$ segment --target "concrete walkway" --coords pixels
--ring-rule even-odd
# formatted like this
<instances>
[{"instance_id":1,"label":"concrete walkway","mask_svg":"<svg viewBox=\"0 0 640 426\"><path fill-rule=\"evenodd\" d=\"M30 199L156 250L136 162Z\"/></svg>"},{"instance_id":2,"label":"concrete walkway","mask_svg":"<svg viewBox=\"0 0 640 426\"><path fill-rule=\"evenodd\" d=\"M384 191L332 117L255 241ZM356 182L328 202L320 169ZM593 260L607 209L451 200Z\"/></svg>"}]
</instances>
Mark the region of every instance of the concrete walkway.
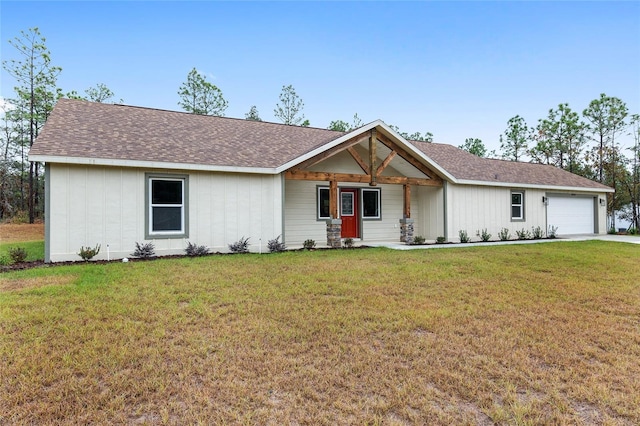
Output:
<instances>
[{"instance_id":1,"label":"concrete walkway","mask_svg":"<svg viewBox=\"0 0 640 426\"><path fill-rule=\"evenodd\" d=\"M455 243L437 244L415 245L407 245L402 243L390 242L362 242L362 245L373 247L385 247L397 250L434 249L450 248L473 247L500 245L531 244L549 243L575 241L599 240L625 243L640 244L640 236L636 235L607 235L580 235L561 237L554 239L528 240L495 241L484 243L474 242L476 243Z\"/></svg>"}]
</instances>

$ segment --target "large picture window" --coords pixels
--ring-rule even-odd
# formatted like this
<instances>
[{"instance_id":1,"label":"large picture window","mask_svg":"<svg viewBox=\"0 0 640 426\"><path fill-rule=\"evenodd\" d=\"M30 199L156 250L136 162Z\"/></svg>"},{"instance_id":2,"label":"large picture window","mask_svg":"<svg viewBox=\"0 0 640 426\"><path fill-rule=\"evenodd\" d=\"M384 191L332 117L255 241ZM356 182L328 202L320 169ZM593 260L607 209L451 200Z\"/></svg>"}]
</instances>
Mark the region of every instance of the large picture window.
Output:
<instances>
[{"instance_id":1,"label":"large picture window","mask_svg":"<svg viewBox=\"0 0 640 426\"><path fill-rule=\"evenodd\" d=\"M511 217L512 221L524 221L524 191L511 191Z\"/></svg>"},{"instance_id":2,"label":"large picture window","mask_svg":"<svg viewBox=\"0 0 640 426\"><path fill-rule=\"evenodd\" d=\"M147 210L146 233L146 238L178 238L187 236L187 184L188 180L186 176L156 175L147 175L146 210Z\"/></svg>"},{"instance_id":3,"label":"large picture window","mask_svg":"<svg viewBox=\"0 0 640 426\"><path fill-rule=\"evenodd\" d=\"M381 208L380 189L362 189L362 215L363 219L381 219Z\"/></svg>"}]
</instances>

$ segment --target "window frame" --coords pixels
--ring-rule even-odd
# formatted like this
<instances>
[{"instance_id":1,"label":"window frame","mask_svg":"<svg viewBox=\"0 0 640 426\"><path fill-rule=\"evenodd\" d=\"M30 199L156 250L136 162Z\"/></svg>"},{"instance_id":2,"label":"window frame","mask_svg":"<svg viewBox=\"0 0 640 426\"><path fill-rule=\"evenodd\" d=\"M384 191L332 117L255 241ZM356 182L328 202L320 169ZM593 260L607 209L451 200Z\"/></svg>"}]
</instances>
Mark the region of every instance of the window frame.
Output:
<instances>
[{"instance_id":1,"label":"window frame","mask_svg":"<svg viewBox=\"0 0 640 426\"><path fill-rule=\"evenodd\" d=\"M318 185L316 191L316 221L325 221L331 219L330 214L330 210L327 216L322 216L321 211L321 201L322 199L321 192L326 190L327 194L327 201L330 196L329 190L330 192L329 186L324 186Z\"/></svg>"},{"instance_id":2,"label":"window frame","mask_svg":"<svg viewBox=\"0 0 640 426\"><path fill-rule=\"evenodd\" d=\"M188 211L189 200L188 193L189 195L188 175L175 174L145 173L145 239L161 239L188 238L188 221L189 216ZM181 207L181 229L169 231L155 231L152 229L153 223L153 208L165 206L163 204L153 204L152 195L152 186L154 181L178 181L182 183L182 200L181 204L171 204L166 206L177 207Z\"/></svg>"},{"instance_id":3,"label":"window frame","mask_svg":"<svg viewBox=\"0 0 640 426\"><path fill-rule=\"evenodd\" d=\"M510 193L510 216L512 222L525 222L525 190L512 190ZM520 195L520 203L513 203L513 197L516 193ZM514 216L513 211L514 207L520 207L520 216Z\"/></svg>"},{"instance_id":4,"label":"window frame","mask_svg":"<svg viewBox=\"0 0 640 426\"><path fill-rule=\"evenodd\" d=\"M361 208L361 219L370 221L377 220L382 220L382 207L381 192L381 188L360 188ZM376 193L377 195L377 216L365 216L365 207L364 196L365 192Z\"/></svg>"}]
</instances>

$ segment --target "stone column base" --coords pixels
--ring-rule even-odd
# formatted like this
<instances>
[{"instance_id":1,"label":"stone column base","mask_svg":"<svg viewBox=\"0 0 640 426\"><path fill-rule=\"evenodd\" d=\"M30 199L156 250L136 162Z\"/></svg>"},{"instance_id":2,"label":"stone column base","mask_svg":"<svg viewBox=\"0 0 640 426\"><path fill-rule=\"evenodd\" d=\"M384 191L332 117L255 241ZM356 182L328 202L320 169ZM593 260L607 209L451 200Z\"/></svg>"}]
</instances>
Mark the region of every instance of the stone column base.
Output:
<instances>
[{"instance_id":1,"label":"stone column base","mask_svg":"<svg viewBox=\"0 0 640 426\"><path fill-rule=\"evenodd\" d=\"M341 229L342 219L330 219L326 221L327 245L332 248L341 248Z\"/></svg>"},{"instance_id":2,"label":"stone column base","mask_svg":"<svg viewBox=\"0 0 640 426\"><path fill-rule=\"evenodd\" d=\"M398 220L400 221L400 241L409 244L413 244L414 232L414 219L408 218Z\"/></svg>"}]
</instances>

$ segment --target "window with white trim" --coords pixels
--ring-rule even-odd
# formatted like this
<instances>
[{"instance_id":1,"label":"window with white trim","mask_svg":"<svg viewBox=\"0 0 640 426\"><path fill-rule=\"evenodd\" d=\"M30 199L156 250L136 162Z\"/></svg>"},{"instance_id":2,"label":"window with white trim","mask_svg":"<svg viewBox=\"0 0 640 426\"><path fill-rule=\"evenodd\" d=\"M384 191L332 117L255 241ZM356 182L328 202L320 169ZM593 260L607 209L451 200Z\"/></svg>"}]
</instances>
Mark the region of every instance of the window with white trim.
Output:
<instances>
[{"instance_id":1,"label":"window with white trim","mask_svg":"<svg viewBox=\"0 0 640 426\"><path fill-rule=\"evenodd\" d=\"M179 238L187 236L187 183L188 181L186 176L159 175L147 175L146 211L147 215L146 226L146 234L147 238Z\"/></svg>"},{"instance_id":2,"label":"window with white trim","mask_svg":"<svg viewBox=\"0 0 640 426\"><path fill-rule=\"evenodd\" d=\"M330 196L329 187L320 187L320 185L317 189L317 220L323 220L330 219Z\"/></svg>"},{"instance_id":3,"label":"window with white trim","mask_svg":"<svg viewBox=\"0 0 640 426\"><path fill-rule=\"evenodd\" d=\"M524 191L511 191L511 221L524 221Z\"/></svg>"},{"instance_id":4,"label":"window with white trim","mask_svg":"<svg viewBox=\"0 0 640 426\"><path fill-rule=\"evenodd\" d=\"M372 189L366 188L361 189L362 197L362 219L381 219L381 190L378 188Z\"/></svg>"}]
</instances>

